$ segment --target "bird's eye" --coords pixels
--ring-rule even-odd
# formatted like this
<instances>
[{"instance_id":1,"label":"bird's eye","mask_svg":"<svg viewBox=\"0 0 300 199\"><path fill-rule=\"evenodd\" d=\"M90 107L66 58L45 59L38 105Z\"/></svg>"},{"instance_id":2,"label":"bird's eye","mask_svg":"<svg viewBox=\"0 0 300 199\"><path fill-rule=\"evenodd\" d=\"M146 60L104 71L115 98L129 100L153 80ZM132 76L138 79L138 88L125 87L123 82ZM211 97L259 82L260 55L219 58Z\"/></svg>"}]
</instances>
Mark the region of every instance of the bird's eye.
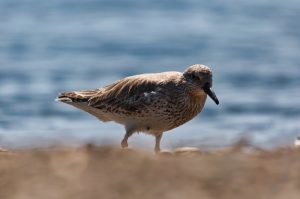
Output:
<instances>
[{"instance_id":1,"label":"bird's eye","mask_svg":"<svg viewBox=\"0 0 300 199\"><path fill-rule=\"evenodd\" d=\"M197 79L197 76L195 74L191 74L191 78L193 79Z\"/></svg>"}]
</instances>

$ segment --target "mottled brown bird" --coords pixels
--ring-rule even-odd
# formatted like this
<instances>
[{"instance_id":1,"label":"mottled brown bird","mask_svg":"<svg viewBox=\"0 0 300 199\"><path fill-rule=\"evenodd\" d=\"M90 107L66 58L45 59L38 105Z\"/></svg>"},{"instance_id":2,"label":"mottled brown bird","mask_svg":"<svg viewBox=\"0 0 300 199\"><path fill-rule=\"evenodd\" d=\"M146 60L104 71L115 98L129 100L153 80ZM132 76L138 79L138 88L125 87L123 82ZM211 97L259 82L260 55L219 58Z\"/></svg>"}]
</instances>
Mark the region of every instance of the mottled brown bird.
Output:
<instances>
[{"instance_id":1,"label":"mottled brown bird","mask_svg":"<svg viewBox=\"0 0 300 199\"><path fill-rule=\"evenodd\" d=\"M208 94L213 99L216 104L219 104L218 98L211 89L212 85L212 72L208 66L197 64L189 67L183 72L165 72L159 73L143 74L127 77L102 88L91 90L87 90L68 92L64 92L57 97L57 100L66 103L83 110L93 115L103 122L114 121L125 126L126 133L121 143L123 148L128 146L128 139L134 132L144 132L155 136L156 140L155 149L156 152L160 151L160 142L163 132L170 130L179 126L190 120L201 112Z\"/></svg>"}]
</instances>

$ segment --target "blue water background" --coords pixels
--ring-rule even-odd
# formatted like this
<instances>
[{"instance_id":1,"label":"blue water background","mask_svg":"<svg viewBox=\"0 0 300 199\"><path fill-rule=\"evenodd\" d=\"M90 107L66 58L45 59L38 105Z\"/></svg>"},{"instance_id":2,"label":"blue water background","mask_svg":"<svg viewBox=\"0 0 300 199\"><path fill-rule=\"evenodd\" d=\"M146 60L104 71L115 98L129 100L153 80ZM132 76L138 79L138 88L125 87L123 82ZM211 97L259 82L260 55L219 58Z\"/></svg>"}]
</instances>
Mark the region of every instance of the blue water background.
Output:
<instances>
[{"instance_id":1,"label":"blue water background","mask_svg":"<svg viewBox=\"0 0 300 199\"><path fill-rule=\"evenodd\" d=\"M88 142L99 144L118 144L124 133L122 126L112 123L101 123L84 112L54 101L57 94L62 91L95 88L103 86L123 77L140 73L167 71L171 70L182 71L188 66L197 63L202 63L212 67L214 75L214 89L222 103L217 107L209 98L203 112L193 120L182 126L165 134L162 144L165 149L179 145L198 146L206 147L227 145L243 137L250 139L254 144L264 147L287 146L300 134L300 5L298 0L209 1L187 0L142 1L138 0L103 1L89 0L53 0L49 1L31 0L0 0L0 147L42 147L57 144L77 145ZM153 138L149 136L134 135L129 144L145 148L153 147Z\"/></svg>"}]
</instances>

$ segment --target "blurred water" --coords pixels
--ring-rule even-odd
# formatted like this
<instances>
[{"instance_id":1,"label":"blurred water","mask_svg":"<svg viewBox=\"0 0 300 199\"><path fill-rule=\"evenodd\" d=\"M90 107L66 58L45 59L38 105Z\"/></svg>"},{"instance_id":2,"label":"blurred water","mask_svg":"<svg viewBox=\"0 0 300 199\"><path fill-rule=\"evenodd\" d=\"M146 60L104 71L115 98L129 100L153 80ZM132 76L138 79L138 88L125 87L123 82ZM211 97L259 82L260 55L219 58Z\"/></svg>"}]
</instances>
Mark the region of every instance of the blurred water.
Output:
<instances>
[{"instance_id":1,"label":"blurred water","mask_svg":"<svg viewBox=\"0 0 300 199\"><path fill-rule=\"evenodd\" d=\"M213 146L227 144L241 137L250 137L255 144L266 147L289 144L300 132L300 22L300 8L296 0L278 1L280 0L225 1L169 0L164 1L112 0L108 1L100 0L54 0L50 1L28 0L0 0L0 146L9 147L37 147L55 144L78 144L86 142L105 143L118 143L124 133L122 127L112 123L101 124L86 113L53 101L59 92L67 90L76 90L103 86L123 77L139 73L174 70L183 71L188 65L199 63L210 65L214 72L214 88L221 102L220 106L215 106L212 101L208 100L204 111L192 121L166 134L162 144L166 147L182 143L190 145ZM152 146L152 139L146 136L133 136L132 145Z\"/></svg>"}]
</instances>

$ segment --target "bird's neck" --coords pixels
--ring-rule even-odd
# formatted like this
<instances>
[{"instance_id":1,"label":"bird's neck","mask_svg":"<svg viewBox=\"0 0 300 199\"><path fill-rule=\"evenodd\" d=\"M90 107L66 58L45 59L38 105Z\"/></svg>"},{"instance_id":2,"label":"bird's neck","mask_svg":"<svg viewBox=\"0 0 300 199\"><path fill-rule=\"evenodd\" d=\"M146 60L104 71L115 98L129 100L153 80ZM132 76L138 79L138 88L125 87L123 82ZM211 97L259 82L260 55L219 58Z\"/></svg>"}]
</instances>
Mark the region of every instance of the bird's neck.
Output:
<instances>
[{"instance_id":1,"label":"bird's neck","mask_svg":"<svg viewBox=\"0 0 300 199\"><path fill-rule=\"evenodd\" d=\"M189 95L188 101L189 100L188 106L187 109L190 109L191 113L195 115L194 116L198 114L203 109L207 96L207 95L202 89L195 92L191 92L187 95Z\"/></svg>"},{"instance_id":2,"label":"bird's neck","mask_svg":"<svg viewBox=\"0 0 300 199\"><path fill-rule=\"evenodd\" d=\"M189 84L183 77L181 80L182 85L185 85L182 87L184 91L185 107L185 109L189 111L193 117L199 113L203 109L207 96L203 89L194 86Z\"/></svg>"},{"instance_id":3,"label":"bird's neck","mask_svg":"<svg viewBox=\"0 0 300 199\"><path fill-rule=\"evenodd\" d=\"M184 100L184 104L182 108L183 108L181 114L182 118L184 118L184 120L180 122L183 123L184 123L190 120L195 117L195 116L201 112L204 106L207 96L204 92L200 92L194 93L196 92L189 92L187 89L185 95Z\"/></svg>"}]
</instances>

